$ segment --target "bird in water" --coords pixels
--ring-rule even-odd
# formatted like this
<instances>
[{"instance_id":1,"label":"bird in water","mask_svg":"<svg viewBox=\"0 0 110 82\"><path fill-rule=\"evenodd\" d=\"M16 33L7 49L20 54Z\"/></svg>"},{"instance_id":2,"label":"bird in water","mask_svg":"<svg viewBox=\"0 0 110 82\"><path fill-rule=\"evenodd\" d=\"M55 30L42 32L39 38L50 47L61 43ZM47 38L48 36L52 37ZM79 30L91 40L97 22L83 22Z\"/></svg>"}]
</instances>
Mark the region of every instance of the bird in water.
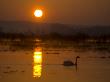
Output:
<instances>
[{"instance_id":1,"label":"bird in water","mask_svg":"<svg viewBox=\"0 0 110 82\"><path fill-rule=\"evenodd\" d=\"M76 59L74 64L72 61L68 60L64 61L62 65L67 66L77 66L77 62L78 58L81 58L78 56L76 56Z\"/></svg>"}]
</instances>

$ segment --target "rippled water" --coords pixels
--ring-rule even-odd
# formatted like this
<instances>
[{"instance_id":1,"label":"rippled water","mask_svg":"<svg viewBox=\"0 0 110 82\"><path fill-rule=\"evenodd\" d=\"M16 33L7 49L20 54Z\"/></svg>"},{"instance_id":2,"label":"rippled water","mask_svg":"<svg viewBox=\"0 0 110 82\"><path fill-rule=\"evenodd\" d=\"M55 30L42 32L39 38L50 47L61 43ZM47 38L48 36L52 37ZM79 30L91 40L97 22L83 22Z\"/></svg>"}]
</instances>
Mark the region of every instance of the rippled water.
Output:
<instances>
[{"instance_id":1,"label":"rippled water","mask_svg":"<svg viewBox=\"0 0 110 82\"><path fill-rule=\"evenodd\" d=\"M39 47L41 48L40 50L36 50L36 48L33 50L28 50L22 51L24 50L8 51L1 51L0 54L0 82L110 82L110 77L109 79L110 71L110 54L106 52L95 52L91 51L77 52L73 49L75 48L47 48ZM70 60L74 62L75 62L75 58L76 56L80 56L80 59L78 59L78 66L64 67L66 66L60 65L62 64L64 60Z\"/></svg>"}]
</instances>

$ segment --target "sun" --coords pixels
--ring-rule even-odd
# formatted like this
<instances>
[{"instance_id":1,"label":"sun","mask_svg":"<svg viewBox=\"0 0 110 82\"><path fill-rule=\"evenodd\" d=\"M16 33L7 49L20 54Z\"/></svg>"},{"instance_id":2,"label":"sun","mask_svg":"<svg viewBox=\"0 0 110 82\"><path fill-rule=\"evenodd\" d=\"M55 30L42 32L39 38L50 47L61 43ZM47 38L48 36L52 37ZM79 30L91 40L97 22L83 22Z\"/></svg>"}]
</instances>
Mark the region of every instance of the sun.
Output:
<instances>
[{"instance_id":1,"label":"sun","mask_svg":"<svg viewBox=\"0 0 110 82\"><path fill-rule=\"evenodd\" d=\"M43 11L39 9L36 9L34 12L34 16L37 17L42 17L43 15Z\"/></svg>"}]
</instances>

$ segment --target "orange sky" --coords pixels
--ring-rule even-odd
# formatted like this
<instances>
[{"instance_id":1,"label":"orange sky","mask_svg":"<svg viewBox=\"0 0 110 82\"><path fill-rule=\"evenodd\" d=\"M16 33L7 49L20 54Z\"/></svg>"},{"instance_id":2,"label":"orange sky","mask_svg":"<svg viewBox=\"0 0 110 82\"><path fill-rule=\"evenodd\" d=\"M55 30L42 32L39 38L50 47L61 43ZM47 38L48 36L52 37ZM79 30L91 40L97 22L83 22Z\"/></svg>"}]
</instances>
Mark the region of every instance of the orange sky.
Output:
<instances>
[{"instance_id":1,"label":"orange sky","mask_svg":"<svg viewBox=\"0 0 110 82\"><path fill-rule=\"evenodd\" d=\"M59 1L55 0L0 0L0 20L19 20L34 21L38 21L33 15L34 10L38 7L42 7L42 8L44 11L45 15L42 19L42 22L51 22L56 23L56 22L60 23L73 24L91 24L102 24L106 25L109 24L110 26L110 0L57 0ZM40 1L42 2L39 2Z\"/></svg>"}]
</instances>

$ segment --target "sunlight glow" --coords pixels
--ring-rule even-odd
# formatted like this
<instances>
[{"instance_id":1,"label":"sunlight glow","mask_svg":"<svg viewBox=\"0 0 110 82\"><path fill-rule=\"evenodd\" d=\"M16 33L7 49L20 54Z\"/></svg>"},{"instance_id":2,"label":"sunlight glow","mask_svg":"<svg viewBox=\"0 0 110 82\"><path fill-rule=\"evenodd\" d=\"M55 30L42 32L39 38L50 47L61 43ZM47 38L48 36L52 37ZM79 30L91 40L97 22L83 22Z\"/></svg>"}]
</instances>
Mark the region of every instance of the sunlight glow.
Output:
<instances>
[{"instance_id":1,"label":"sunlight glow","mask_svg":"<svg viewBox=\"0 0 110 82\"><path fill-rule=\"evenodd\" d=\"M33 77L41 77L42 67L42 49L40 48L36 48L34 52L34 56L33 57L34 61L33 70Z\"/></svg>"},{"instance_id":2,"label":"sunlight glow","mask_svg":"<svg viewBox=\"0 0 110 82\"><path fill-rule=\"evenodd\" d=\"M34 13L35 17L42 17L43 13L43 11L39 9L36 9Z\"/></svg>"}]
</instances>

